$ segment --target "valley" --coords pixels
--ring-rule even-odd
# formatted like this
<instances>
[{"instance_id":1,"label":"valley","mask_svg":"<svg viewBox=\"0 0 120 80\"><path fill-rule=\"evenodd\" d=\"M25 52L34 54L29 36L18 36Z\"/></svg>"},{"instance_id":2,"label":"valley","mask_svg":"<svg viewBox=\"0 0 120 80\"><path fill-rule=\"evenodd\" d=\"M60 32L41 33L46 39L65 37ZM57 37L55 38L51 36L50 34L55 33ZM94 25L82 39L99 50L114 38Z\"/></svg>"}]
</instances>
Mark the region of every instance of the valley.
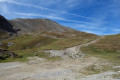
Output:
<instances>
[{"instance_id":1,"label":"valley","mask_svg":"<svg viewBox=\"0 0 120 80\"><path fill-rule=\"evenodd\" d=\"M2 23L0 23L0 79L3 80L119 80L120 78L120 44L119 46L120 40L120 34L112 35L108 35L100 36L90 33L83 32L75 30L74 29L63 26L51 20L45 19L20 19L6 20L4 17L0 16L0 21L1 19Z\"/></svg>"}]
</instances>

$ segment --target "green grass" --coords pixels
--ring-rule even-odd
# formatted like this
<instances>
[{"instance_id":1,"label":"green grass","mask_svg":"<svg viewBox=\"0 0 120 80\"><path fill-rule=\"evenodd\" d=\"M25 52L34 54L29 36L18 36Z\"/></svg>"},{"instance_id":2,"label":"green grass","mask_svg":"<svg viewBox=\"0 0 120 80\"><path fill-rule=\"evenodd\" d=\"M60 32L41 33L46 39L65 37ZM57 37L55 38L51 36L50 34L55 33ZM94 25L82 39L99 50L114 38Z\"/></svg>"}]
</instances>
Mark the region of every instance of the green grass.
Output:
<instances>
[{"instance_id":1,"label":"green grass","mask_svg":"<svg viewBox=\"0 0 120 80\"><path fill-rule=\"evenodd\" d=\"M79 33L75 33L76 36L70 37L65 37L64 35L60 35L53 33L47 33L47 34L59 37L59 38L63 38L61 39L55 39L44 36L38 35L34 35L26 34L15 37L15 38L3 41L2 42L2 43L7 44L9 42L11 42L15 44L9 47L4 46L0 46L0 47L4 47L4 48L14 52L19 55L21 55L24 57L20 58L9 58L1 62L17 61L19 61L23 62L28 60L27 57L33 57L37 55L39 57L45 58L51 61L58 60L60 60L60 57L51 57L53 58L49 57L49 55L47 54L42 52L38 53L37 51L39 50L43 50L58 49L66 49L66 48L78 45L85 43L86 43L93 40L97 38L97 36L95 35L83 33L81 33L81 36ZM70 33L64 33L68 35Z\"/></svg>"},{"instance_id":2,"label":"green grass","mask_svg":"<svg viewBox=\"0 0 120 80\"><path fill-rule=\"evenodd\" d=\"M0 30L0 40L9 38L9 34L7 32L3 31Z\"/></svg>"},{"instance_id":3,"label":"green grass","mask_svg":"<svg viewBox=\"0 0 120 80\"><path fill-rule=\"evenodd\" d=\"M46 61L52 61L61 60L61 58L59 57L49 57L51 56L47 53L42 52L38 52L32 49L29 49L25 50L16 50L15 53L22 56L23 57L17 58L8 58L4 60L0 60L1 63L8 62L16 62L14 61L25 62L30 60L26 58L30 57L35 57L36 56L40 58L44 58L48 60Z\"/></svg>"},{"instance_id":4,"label":"green grass","mask_svg":"<svg viewBox=\"0 0 120 80\"><path fill-rule=\"evenodd\" d=\"M120 73L116 73L118 74L114 74L111 76L115 79L120 79Z\"/></svg>"},{"instance_id":5,"label":"green grass","mask_svg":"<svg viewBox=\"0 0 120 80\"><path fill-rule=\"evenodd\" d=\"M54 39L42 36L36 36L25 34L26 35L19 36L13 39L4 41L3 43L6 43L11 42L15 44L10 47L7 48L10 50L18 50L31 49L42 46L44 45L44 46L49 44L55 41L57 39Z\"/></svg>"},{"instance_id":6,"label":"green grass","mask_svg":"<svg viewBox=\"0 0 120 80\"><path fill-rule=\"evenodd\" d=\"M59 57L55 56L56 57L48 57L47 60L50 61L54 61L63 60Z\"/></svg>"},{"instance_id":7,"label":"green grass","mask_svg":"<svg viewBox=\"0 0 120 80\"><path fill-rule=\"evenodd\" d=\"M106 38L101 39L101 40L94 44L94 47L101 49L102 51L111 52L118 52L116 51L120 50L120 34L116 34L118 35L109 35L104 37Z\"/></svg>"},{"instance_id":8,"label":"green grass","mask_svg":"<svg viewBox=\"0 0 120 80\"><path fill-rule=\"evenodd\" d=\"M111 62L116 65L120 65L120 52L117 52L117 50L120 50L120 34L116 35L111 35L107 36L96 43L93 44L86 47L84 47L83 46L82 51L88 55L97 57L105 59L109 61L110 62Z\"/></svg>"},{"instance_id":9,"label":"green grass","mask_svg":"<svg viewBox=\"0 0 120 80\"><path fill-rule=\"evenodd\" d=\"M80 74L82 72L82 74L87 75L97 74L103 71L99 70L101 69L97 69L96 70L95 65L89 65L91 66L87 66L84 70L84 71L80 71Z\"/></svg>"},{"instance_id":10,"label":"green grass","mask_svg":"<svg viewBox=\"0 0 120 80\"><path fill-rule=\"evenodd\" d=\"M82 51L86 54L88 55L97 57L105 59L109 61L110 62L112 62L117 65L120 64L120 58L118 58L120 55L120 53L116 52L111 52L107 53L109 52L99 50L99 48L96 48L92 46L90 46L82 48Z\"/></svg>"},{"instance_id":11,"label":"green grass","mask_svg":"<svg viewBox=\"0 0 120 80\"><path fill-rule=\"evenodd\" d=\"M62 39L55 39L43 36L37 35L30 35L26 34L19 36L13 39L7 40L2 42L5 44L9 42L11 42L15 44L7 48L10 50L14 50L12 51L16 50L20 50L31 49L36 49L34 48L43 50L48 49L63 49L74 46L89 42L90 41L96 38L96 36L94 36L90 38L85 36L86 37L79 37L77 36L64 38Z\"/></svg>"},{"instance_id":12,"label":"green grass","mask_svg":"<svg viewBox=\"0 0 120 80\"><path fill-rule=\"evenodd\" d=\"M64 49L74 46L83 44L93 40L93 39L80 38L76 37L69 37L71 38L66 38L58 40L55 41L55 42L45 46L40 47L39 49L43 50L46 49L58 49L56 50Z\"/></svg>"},{"instance_id":13,"label":"green grass","mask_svg":"<svg viewBox=\"0 0 120 80\"><path fill-rule=\"evenodd\" d=\"M8 58L5 60L1 60L0 62L11 62L18 61L23 62L28 61L27 57L31 57L35 56L34 51L32 50L16 50L15 53L22 56L21 58Z\"/></svg>"}]
</instances>

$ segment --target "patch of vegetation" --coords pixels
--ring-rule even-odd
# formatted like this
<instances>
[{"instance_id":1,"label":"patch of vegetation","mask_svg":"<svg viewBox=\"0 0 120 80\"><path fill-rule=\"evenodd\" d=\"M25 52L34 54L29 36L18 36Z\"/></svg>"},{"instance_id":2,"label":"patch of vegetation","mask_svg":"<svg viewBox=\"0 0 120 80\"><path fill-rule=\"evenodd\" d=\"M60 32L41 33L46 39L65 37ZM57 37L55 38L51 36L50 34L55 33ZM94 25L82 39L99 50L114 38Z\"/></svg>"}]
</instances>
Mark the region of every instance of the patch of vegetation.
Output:
<instances>
[{"instance_id":1,"label":"patch of vegetation","mask_svg":"<svg viewBox=\"0 0 120 80\"><path fill-rule=\"evenodd\" d=\"M4 60L1 60L0 62L11 62L18 61L22 62L27 61L27 57L31 56L35 56L29 52L31 52L31 50L24 50L20 51L16 51L14 52L21 56L22 57L16 58L8 58Z\"/></svg>"},{"instance_id":2,"label":"patch of vegetation","mask_svg":"<svg viewBox=\"0 0 120 80\"><path fill-rule=\"evenodd\" d=\"M115 79L120 79L120 73L115 73L117 74L113 74L112 77Z\"/></svg>"},{"instance_id":3,"label":"patch of vegetation","mask_svg":"<svg viewBox=\"0 0 120 80\"><path fill-rule=\"evenodd\" d=\"M20 50L31 49L42 46L44 45L44 46L49 44L54 41L56 40L54 39L42 36L36 36L25 34L26 35L22 35L17 37L13 39L4 41L3 43L6 43L11 42L15 44L7 48L10 50Z\"/></svg>"},{"instance_id":4,"label":"patch of vegetation","mask_svg":"<svg viewBox=\"0 0 120 80\"><path fill-rule=\"evenodd\" d=\"M0 63L3 62L1 63L6 62L16 62L14 61L24 62L29 61L28 57L33 57L37 56L38 57L47 59L48 61L52 61L61 60L61 58L59 57L49 57L51 56L47 53L42 52L38 52L35 50L31 49L28 49L24 50L14 50L16 51L14 52L20 56L17 58L7 58L3 60L0 60Z\"/></svg>"},{"instance_id":5,"label":"patch of vegetation","mask_svg":"<svg viewBox=\"0 0 120 80\"><path fill-rule=\"evenodd\" d=\"M57 37L58 38L65 38L65 35L62 33L49 32L41 32L41 34L45 34Z\"/></svg>"},{"instance_id":6,"label":"patch of vegetation","mask_svg":"<svg viewBox=\"0 0 120 80\"><path fill-rule=\"evenodd\" d=\"M99 48L103 51L110 52L120 52L119 49L120 51L120 34L116 34L118 35L109 35L102 39L93 45L98 48Z\"/></svg>"},{"instance_id":7,"label":"patch of vegetation","mask_svg":"<svg viewBox=\"0 0 120 80\"><path fill-rule=\"evenodd\" d=\"M119 59L120 55L120 51L119 53L120 47L120 34L116 34L118 35L111 35L107 36L96 43L95 43L83 48L82 49L83 52L89 55L98 57L103 58L110 61L111 63L112 61L115 65L119 65L120 63L120 57Z\"/></svg>"},{"instance_id":8,"label":"patch of vegetation","mask_svg":"<svg viewBox=\"0 0 120 80\"><path fill-rule=\"evenodd\" d=\"M3 40L3 44L9 43L10 42L15 44L7 48L10 50L19 50L32 49L34 48L43 50L46 49L63 49L74 46L89 42L90 41L94 40L94 39L98 37L94 35L93 38L91 35L91 38L86 36L89 36L87 35L83 37L83 36L82 34L80 38L80 34L78 37L78 34L76 34L77 36L62 38L64 39L55 39L44 36L36 35L25 34L20 36L19 36L13 39L8 40L4 41ZM55 36L55 33L54 34Z\"/></svg>"},{"instance_id":9,"label":"patch of vegetation","mask_svg":"<svg viewBox=\"0 0 120 80\"><path fill-rule=\"evenodd\" d=\"M6 39L10 36L9 35L7 32L0 30L0 40Z\"/></svg>"},{"instance_id":10,"label":"patch of vegetation","mask_svg":"<svg viewBox=\"0 0 120 80\"><path fill-rule=\"evenodd\" d=\"M92 65L87 67L84 69L85 70L81 72L85 75L88 75L97 74L101 72L101 70L96 68L96 66L94 65Z\"/></svg>"},{"instance_id":11,"label":"patch of vegetation","mask_svg":"<svg viewBox=\"0 0 120 80\"><path fill-rule=\"evenodd\" d=\"M112 69L112 67L108 65L100 65L92 64L92 65L84 67L84 69L80 71L78 71L86 76L95 74L99 74L99 73L107 71Z\"/></svg>"},{"instance_id":12,"label":"patch of vegetation","mask_svg":"<svg viewBox=\"0 0 120 80\"><path fill-rule=\"evenodd\" d=\"M53 43L46 46L43 46L38 49L58 49L56 50L62 49L66 49L66 48L74 46L83 44L93 40L93 39L82 38L76 37L69 37L71 38L66 38L58 40Z\"/></svg>"},{"instance_id":13,"label":"patch of vegetation","mask_svg":"<svg viewBox=\"0 0 120 80\"><path fill-rule=\"evenodd\" d=\"M56 56L54 57L48 57L47 60L50 61L54 61L61 60L61 58Z\"/></svg>"},{"instance_id":14,"label":"patch of vegetation","mask_svg":"<svg viewBox=\"0 0 120 80\"><path fill-rule=\"evenodd\" d=\"M0 45L0 48L4 49L8 49L7 43L2 43L1 41L2 45Z\"/></svg>"},{"instance_id":15,"label":"patch of vegetation","mask_svg":"<svg viewBox=\"0 0 120 80\"><path fill-rule=\"evenodd\" d=\"M42 33L38 35L28 34L21 35L11 39L2 41L3 45L4 43L5 45L1 47L4 47L6 49L7 49L16 53L17 54L23 56L20 58L15 59L9 58L7 59L2 62L15 61L21 61L23 62L28 60L27 57L32 57L36 56L40 57L45 58L51 61L58 60L60 60L60 57L51 57L53 58L49 57L49 55L47 54L42 52L38 52L36 51L41 50L45 51L43 50L58 49L66 49L66 48L78 45L85 43L86 43L93 40L97 38L97 36L95 35L90 34L88 35L87 33L83 33L81 32L82 35L80 35L80 34L76 32L75 34L74 32L75 36L70 37L69 35L69 37L65 37L65 35L62 35L58 34L60 35L53 33L48 33L46 34L57 36L59 38L63 38L61 39L54 39L49 37L43 36L40 35L44 33ZM6 46L7 43L14 43L14 44L10 46ZM68 36L68 33L64 33L67 34ZM91 37L88 36L92 35L91 36ZM73 33L69 33L72 34L73 34ZM84 35L86 34L86 36Z\"/></svg>"}]
</instances>

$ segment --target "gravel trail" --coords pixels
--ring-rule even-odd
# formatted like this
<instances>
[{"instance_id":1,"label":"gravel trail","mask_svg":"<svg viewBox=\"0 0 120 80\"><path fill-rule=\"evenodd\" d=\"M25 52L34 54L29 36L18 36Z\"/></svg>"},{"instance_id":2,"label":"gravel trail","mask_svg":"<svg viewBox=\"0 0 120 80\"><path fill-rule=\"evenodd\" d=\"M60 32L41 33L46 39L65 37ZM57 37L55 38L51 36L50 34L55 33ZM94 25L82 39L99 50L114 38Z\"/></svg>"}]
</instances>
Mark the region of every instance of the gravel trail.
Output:
<instances>
[{"instance_id":1,"label":"gravel trail","mask_svg":"<svg viewBox=\"0 0 120 80\"><path fill-rule=\"evenodd\" d=\"M64 59L69 58L81 58L85 56L85 55L81 50L80 48L83 47L87 46L96 42L102 38L104 37L100 37L100 38L94 40L85 44L80 45L68 48L64 50L47 50L44 52L50 53L51 56L58 56Z\"/></svg>"}]
</instances>

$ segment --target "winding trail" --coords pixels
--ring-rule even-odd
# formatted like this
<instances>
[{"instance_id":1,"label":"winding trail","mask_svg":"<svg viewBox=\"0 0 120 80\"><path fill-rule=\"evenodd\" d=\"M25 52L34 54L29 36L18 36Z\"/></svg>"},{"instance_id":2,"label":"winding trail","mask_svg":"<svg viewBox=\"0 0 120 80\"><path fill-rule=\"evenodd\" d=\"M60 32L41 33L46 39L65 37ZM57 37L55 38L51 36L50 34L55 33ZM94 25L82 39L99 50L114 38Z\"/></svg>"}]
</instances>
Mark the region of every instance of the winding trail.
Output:
<instances>
[{"instance_id":1,"label":"winding trail","mask_svg":"<svg viewBox=\"0 0 120 80\"><path fill-rule=\"evenodd\" d=\"M58 56L64 59L69 58L80 58L85 56L85 55L81 50L80 48L84 47L97 42L98 41L102 38L103 38L105 37L101 37L99 38L94 40L90 42L80 45L68 48L67 48L64 50L47 50L44 52L50 53L51 56Z\"/></svg>"}]
</instances>

